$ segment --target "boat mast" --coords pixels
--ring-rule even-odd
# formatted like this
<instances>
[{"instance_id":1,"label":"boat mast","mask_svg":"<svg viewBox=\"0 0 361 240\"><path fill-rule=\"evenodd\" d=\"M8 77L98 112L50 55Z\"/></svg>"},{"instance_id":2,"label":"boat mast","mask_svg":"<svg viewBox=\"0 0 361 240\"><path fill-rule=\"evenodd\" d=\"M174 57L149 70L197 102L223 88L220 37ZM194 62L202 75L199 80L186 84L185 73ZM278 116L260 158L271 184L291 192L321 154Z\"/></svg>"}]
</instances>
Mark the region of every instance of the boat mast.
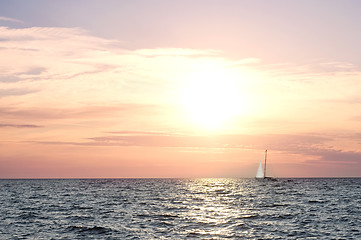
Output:
<instances>
[{"instance_id":1,"label":"boat mast","mask_svg":"<svg viewBox=\"0 0 361 240\"><path fill-rule=\"evenodd\" d=\"M266 177L266 168L267 154L267 150L265 150L265 160L264 173L264 177Z\"/></svg>"}]
</instances>

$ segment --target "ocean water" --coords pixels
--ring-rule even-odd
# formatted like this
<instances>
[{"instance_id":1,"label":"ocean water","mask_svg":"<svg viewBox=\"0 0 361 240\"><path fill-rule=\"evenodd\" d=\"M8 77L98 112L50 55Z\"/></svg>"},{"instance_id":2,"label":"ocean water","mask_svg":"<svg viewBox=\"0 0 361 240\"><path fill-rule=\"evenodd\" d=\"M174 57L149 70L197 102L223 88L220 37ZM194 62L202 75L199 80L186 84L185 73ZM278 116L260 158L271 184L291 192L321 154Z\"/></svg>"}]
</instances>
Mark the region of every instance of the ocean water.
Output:
<instances>
[{"instance_id":1,"label":"ocean water","mask_svg":"<svg viewBox=\"0 0 361 240\"><path fill-rule=\"evenodd\" d=\"M252 179L94 179L42 180L0 180L0 239L361 239L361 178L332 179L280 179L276 182L265 182Z\"/></svg>"}]
</instances>

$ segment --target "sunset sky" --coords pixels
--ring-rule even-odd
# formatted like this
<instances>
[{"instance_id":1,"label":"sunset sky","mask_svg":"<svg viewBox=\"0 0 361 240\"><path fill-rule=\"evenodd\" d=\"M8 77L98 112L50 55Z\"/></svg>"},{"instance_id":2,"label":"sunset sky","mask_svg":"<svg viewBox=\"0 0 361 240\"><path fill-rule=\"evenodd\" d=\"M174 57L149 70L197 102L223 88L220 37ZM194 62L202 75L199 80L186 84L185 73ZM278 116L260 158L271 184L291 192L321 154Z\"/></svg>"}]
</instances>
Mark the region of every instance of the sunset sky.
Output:
<instances>
[{"instance_id":1,"label":"sunset sky","mask_svg":"<svg viewBox=\"0 0 361 240\"><path fill-rule=\"evenodd\" d=\"M185 177L254 177L265 149L269 150L269 174L278 177L361 177L361 0L307 0L301 1L273 0L177 1L143 0L118 1L114 0L65 0L59 1L39 0L2 0L0 7L0 178Z\"/></svg>"}]
</instances>

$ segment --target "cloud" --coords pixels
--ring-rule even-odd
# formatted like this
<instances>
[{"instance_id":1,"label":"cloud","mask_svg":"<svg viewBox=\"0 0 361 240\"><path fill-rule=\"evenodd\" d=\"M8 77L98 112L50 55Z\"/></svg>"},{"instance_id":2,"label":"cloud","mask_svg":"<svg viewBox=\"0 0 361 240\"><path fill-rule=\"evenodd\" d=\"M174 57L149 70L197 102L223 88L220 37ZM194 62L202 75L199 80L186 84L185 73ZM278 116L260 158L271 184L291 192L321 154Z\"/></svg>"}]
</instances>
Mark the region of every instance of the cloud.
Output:
<instances>
[{"instance_id":1,"label":"cloud","mask_svg":"<svg viewBox=\"0 0 361 240\"><path fill-rule=\"evenodd\" d=\"M330 150L319 149L312 152L312 155L315 155L320 157L318 161L311 161L314 163L318 162L329 163L344 163L342 164L351 163L356 164L356 163L360 164L361 162L361 152L349 151L338 150L334 150L330 149Z\"/></svg>"},{"instance_id":2,"label":"cloud","mask_svg":"<svg viewBox=\"0 0 361 240\"><path fill-rule=\"evenodd\" d=\"M24 75L39 75L45 71L47 69L43 67L34 67L32 68L27 71L22 73Z\"/></svg>"},{"instance_id":3,"label":"cloud","mask_svg":"<svg viewBox=\"0 0 361 240\"><path fill-rule=\"evenodd\" d=\"M234 62L233 65L234 66L246 65L251 64L257 64L261 63L261 59L255 58L247 58L245 59L239 60Z\"/></svg>"},{"instance_id":4,"label":"cloud","mask_svg":"<svg viewBox=\"0 0 361 240\"><path fill-rule=\"evenodd\" d=\"M355 115L357 116L353 116L349 118L351 121L356 121L361 122L361 115Z\"/></svg>"},{"instance_id":5,"label":"cloud","mask_svg":"<svg viewBox=\"0 0 361 240\"><path fill-rule=\"evenodd\" d=\"M336 150L331 148L326 144L334 140L335 138L316 135L299 135L279 134L257 135L243 135L239 134L223 135L193 135L169 134L157 132L117 131L119 132L109 132L116 135L107 136L93 137L86 139L91 141L73 142L58 142L54 141L42 142L36 142L42 144L68 145L99 146L148 147L175 148L194 149L222 149L257 150L261 151L268 149L273 152L289 155L296 155L300 156L300 161L306 163L315 163L338 164L342 163L361 164L361 152L342 150ZM302 161L302 156L310 156L313 160L309 161L307 157Z\"/></svg>"},{"instance_id":6,"label":"cloud","mask_svg":"<svg viewBox=\"0 0 361 240\"><path fill-rule=\"evenodd\" d=\"M91 36L87 31L77 28L45 28L37 27L17 29L5 27L0 27L0 55L9 57L0 59L0 87L5 86L12 89L28 88L37 90L36 95L29 96L19 95L18 101L41 107L46 104L59 105L73 105L86 100L95 103L107 104L111 101L141 102L148 101L159 103L178 89L179 78L189 67L198 64L197 57L202 56L206 58L210 57L219 65L224 59L219 58L217 51L211 50L186 49L178 48L127 50L118 48L120 42Z\"/></svg>"},{"instance_id":7,"label":"cloud","mask_svg":"<svg viewBox=\"0 0 361 240\"><path fill-rule=\"evenodd\" d=\"M68 99L73 102L78 102L85 94L87 99L94 99L94 101L119 99L121 95L123 100L139 101L139 98L156 101L163 96L168 97L175 89L179 88L188 72L221 68L231 67L241 72L254 67L255 78L245 76L244 82L248 80L246 90L250 96L268 97L287 103L282 99L299 99L299 103L306 99L325 99L331 91L323 92L322 89L338 89L355 84L360 75L356 68L346 63L340 63L324 62L323 65L334 66L335 72L313 70L311 65L297 66L291 64L261 65L261 59L249 58L238 60L232 60L222 57L222 52L210 49L164 48L128 50L118 48L120 42L96 37L79 28L42 28L38 27L18 29L0 27L0 38L7 41L0 42L0 55L12 56L5 60L0 61L2 75L0 81L7 83L16 83L24 80L41 81L32 85L45 91L39 91L39 98L48 98L55 93L58 97L52 99ZM336 73L346 77L341 82L338 78L331 77ZM78 94L68 94L75 89ZM341 69L350 69L347 74ZM319 92L309 90L320 88ZM350 97L338 95L344 98ZM122 95L117 94L122 91Z\"/></svg>"},{"instance_id":8,"label":"cloud","mask_svg":"<svg viewBox=\"0 0 361 240\"><path fill-rule=\"evenodd\" d=\"M106 132L108 133L120 135L130 136L135 135L144 135L167 136L180 136L180 134L170 133L164 132L146 131L109 131L111 132Z\"/></svg>"},{"instance_id":9,"label":"cloud","mask_svg":"<svg viewBox=\"0 0 361 240\"><path fill-rule=\"evenodd\" d=\"M331 138L317 136L277 134L261 135L236 134L222 135L192 135L162 132L140 131L110 131L111 135L87 138L88 142L74 143L72 144L84 144L104 146L104 145L117 146L137 146L160 147L173 147L216 148L229 148L252 149L272 149L275 151L287 151L300 153L305 151L310 152L314 152L317 146L333 139ZM69 141L67 144L71 144Z\"/></svg>"},{"instance_id":10,"label":"cloud","mask_svg":"<svg viewBox=\"0 0 361 240\"><path fill-rule=\"evenodd\" d=\"M49 107L45 108L25 108L27 109L12 107L0 107L0 115L5 119L22 119L43 120L66 119L72 119L101 118L105 119L110 116L114 116L115 113L117 117L118 116L124 116L129 115L133 116L142 113L155 113L152 111L157 111L158 107L159 106L147 104L119 104L111 106L86 106L74 108Z\"/></svg>"},{"instance_id":11,"label":"cloud","mask_svg":"<svg viewBox=\"0 0 361 240\"><path fill-rule=\"evenodd\" d=\"M29 124L4 124L0 123L0 128L8 127L17 128L39 128L44 126Z\"/></svg>"},{"instance_id":12,"label":"cloud","mask_svg":"<svg viewBox=\"0 0 361 240\"><path fill-rule=\"evenodd\" d=\"M87 59L86 55L95 53L98 51L106 51L113 48L112 45L118 42L90 36L85 30L77 28L45 28L37 27L13 29L15 28L0 27L0 54L8 56L5 61L4 57L0 63L0 67L2 74L6 74L11 76L28 75L39 75L47 70L51 72L47 77L56 75L59 77L65 73L72 75L79 72L89 71L89 67L86 66L80 67L85 64L76 63L82 58ZM60 64L63 68L58 68Z\"/></svg>"},{"instance_id":13,"label":"cloud","mask_svg":"<svg viewBox=\"0 0 361 240\"><path fill-rule=\"evenodd\" d=\"M348 98L340 99L330 99L324 100L330 103L338 103L355 104L361 104L361 97L357 96L349 96Z\"/></svg>"},{"instance_id":14,"label":"cloud","mask_svg":"<svg viewBox=\"0 0 361 240\"><path fill-rule=\"evenodd\" d=\"M0 98L10 96L17 96L24 95L36 92L35 90L25 89L0 89Z\"/></svg>"},{"instance_id":15,"label":"cloud","mask_svg":"<svg viewBox=\"0 0 361 240\"><path fill-rule=\"evenodd\" d=\"M27 69L22 69L24 70L19 72L12 71L14 72L9 72L8 70L4 69L2 74L0 74L0 82L7 83L14 83L26 80L36 80L40 79L40 75L46 71L46 68L42 67L35 67L29 66L29 68Z\"/></svg>"},{"instance_id":16,"label":"cloud","mask_svg":"<svg viewBox=\"0 0 361 240\"><path fill-rule=\"evenodd\" d=\"M146 135L138 135L118 136L114 136L94 137L89 139L96 143L102 145L111 144L109 145L130 146L136 146L159 147L187 147L210 148L217 148L222 147L221 142L219 142L215 139L203 136L174 136L154 134L148 134Z\"/></svg>"},{"instance_id":17,"label":"cloud","mask_svg":"<svg viewBox=\"0 0 361 240\"><path fill-rule=\"evenodd\" d=\"M0 21L17 22L15 23L25 23L22 21L17 19L1 16L0 17Z\"/></svg>"},{"instance_id":18,"label":"cloud","mask_svg":"<svg viewBox=\"0 0 361 240\"><path fill-rule=\"evenodd\" d=\"M182 56L189 57L210 56L214 56L218 55L222 52L220 51L211 49L205 50L194 49L178 48L157 48L153 49L139 49L134 51L135 54L137 54L148 57L158 57L167 56L178 57Z\"/></svg>"},{"instance_id":19,"label":"cloud","mask_svg":"<svg viewBox=\"0 0 361 240\"><path fill-rule=\"evenodd\" d=\"M21 78L17 76L5 75L0 75L0 82L8 83L12 83L21 81L24 79L21 79Z\"/></svg>"}]
</instances>

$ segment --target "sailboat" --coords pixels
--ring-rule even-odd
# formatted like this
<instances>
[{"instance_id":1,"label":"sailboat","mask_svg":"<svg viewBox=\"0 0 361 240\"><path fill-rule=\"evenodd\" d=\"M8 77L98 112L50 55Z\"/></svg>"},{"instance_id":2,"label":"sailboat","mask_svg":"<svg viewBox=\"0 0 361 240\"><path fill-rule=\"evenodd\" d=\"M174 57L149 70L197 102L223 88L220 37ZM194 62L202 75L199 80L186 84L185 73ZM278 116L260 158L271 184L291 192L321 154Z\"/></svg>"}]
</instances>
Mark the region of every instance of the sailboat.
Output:
<instances>
[{"instance_id":1,"label":"sailboat","mask_svg":"<svg viewBox=\"0 0 361 240\"><path fill-rule=\"evenodd\" d=\"M276 181L276 179L271 177L267 177L266 174L266 168L267 164L266 166L267 160L267 150L265 150L264 165L264 171L263 168L263 158L260 162L256 175L256 179L261 180L271 180Z\"/></svg>"}]
</instances>

